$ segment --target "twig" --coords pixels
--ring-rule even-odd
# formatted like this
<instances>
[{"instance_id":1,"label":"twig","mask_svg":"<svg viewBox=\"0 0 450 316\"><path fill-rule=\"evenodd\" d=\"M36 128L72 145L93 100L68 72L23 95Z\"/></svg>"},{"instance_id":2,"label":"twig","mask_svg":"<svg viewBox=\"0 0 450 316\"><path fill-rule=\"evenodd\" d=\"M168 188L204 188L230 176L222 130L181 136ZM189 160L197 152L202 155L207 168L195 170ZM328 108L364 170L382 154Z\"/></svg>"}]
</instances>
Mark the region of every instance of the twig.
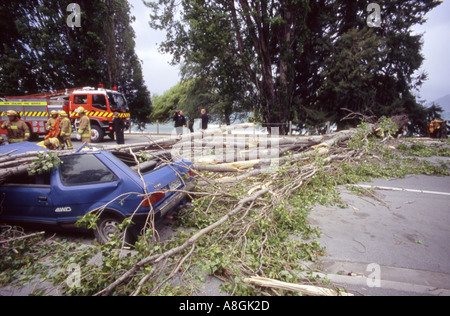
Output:
<instances>
[{"instance_id":1,"label":"twig","mask_svg":"<svg viewBox=\"0 0 450 316\"><path fill-rule=\"evenodd\" d=\"M35 233L19 237L9 239L1 241L0 240L0 244L9 243L20 240L31 238L45 234L45 232L37 232L39 233Z\"/></svg>"},{"instance_id":2,"label":"twig","mask_svg":"<svg viewBox=\"0 0 450 316\"><path fill-rule=\"evenodd\" d=\"M289 283L267 278L254 277L244 279L244 282L247 283L263 287L266 287L274 289L280 289L289 291L300 292L307 295L314 296L354 296L353 294L345 293L341 293L331 289L309 285L305 285Z\"/></svg>"}]
</instances>

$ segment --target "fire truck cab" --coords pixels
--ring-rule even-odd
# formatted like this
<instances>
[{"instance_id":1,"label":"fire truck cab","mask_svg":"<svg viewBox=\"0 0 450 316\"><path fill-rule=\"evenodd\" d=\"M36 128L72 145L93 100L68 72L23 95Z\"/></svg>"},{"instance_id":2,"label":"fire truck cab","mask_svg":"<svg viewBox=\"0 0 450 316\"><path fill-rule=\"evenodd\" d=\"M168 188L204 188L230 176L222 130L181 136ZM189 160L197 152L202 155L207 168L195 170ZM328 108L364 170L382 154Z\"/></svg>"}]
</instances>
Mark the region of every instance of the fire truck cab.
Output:
<instances>
[{"instance_id":1,"label":"fire truck cab","mask_svg":"<svg viewBox=\"0 0 450 316\"><path fill-rule=\"evenodd\" d=\"M125 123L126 129L130 128L130 115L128 106L125 97L114 88L112 90L106 89L100 84L98 88L88 87L69 89L55 92L16 97L10 97L0 100L0 120L5 121L9 120L6 114L7 110L14 110L20 114L22 120L28 124L33 137L46 135L48 132L45 127L46 123L50 116L50 112L54 110L58 111L63 110L67 112L72 122L74 132L78 131L79 115L76 110L80 107L84 107L91 122L91 138L94 143L101 142L106 135L114 137L112 122L114 118L114 113L118 113ZM0 131L3 135L7 131Z\"/></svg>"},{"instance_id":2,"label":"fire truck cab","mask_svg":"<svg viewBox=\"0 0 450 316\"><path fill-rule=\"evenodd\" d=\"M69 116L75 120L75 128L77 128L79 115L76 111L79 107L85 108L88 112L88 116L91 122L92 140L94 142L101 142L106 134L113 138L113 132L112 121L114 117L114 113L119 113L119 117L125 120L126 129L128 129L130 125L130 115L128 106L125 97L115 89L109 90L100 87L97 89L89 87L86 87L79 90L75 90L70 96L69 101Z\"/></svg>"}]
</instances>

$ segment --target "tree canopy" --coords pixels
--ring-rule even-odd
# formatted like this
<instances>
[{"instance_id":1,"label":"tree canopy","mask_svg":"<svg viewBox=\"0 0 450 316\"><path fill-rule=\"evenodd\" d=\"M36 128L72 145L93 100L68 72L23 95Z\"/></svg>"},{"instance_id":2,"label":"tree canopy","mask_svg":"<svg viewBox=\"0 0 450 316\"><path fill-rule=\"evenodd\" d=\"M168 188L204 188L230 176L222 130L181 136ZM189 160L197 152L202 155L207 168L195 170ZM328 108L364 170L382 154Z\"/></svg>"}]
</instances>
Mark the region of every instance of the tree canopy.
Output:
<instances>
[{"instance_id":1,"label":"tree canopy","mask_svg":"<svg viewBox=\"0 0 450 316\"><path fill-rule=\"evenodd\" d=\"M412 26L425 23L425 14L442 2L433 0L380 0L380 27L373 27L373 23L369 23L372 14L367 2L344 0L177 0L144 0L147 6L153 9L150 22L151 27L167 31L167 40L161 44L161 51L173 54L173 63L182 63L186 78L200 78L216 91L223 100L230 100L225 107L231 110L237 104L242 108L255 112L255 117L270 125L280 124L282 134L288 121L293 121L301 127L316 127L327 122L337 123L339 127L345 127L341 120L347 113L343 108L380 117L402 113L416 115L426 109L411 94L426 78L426 74L415 75L424 61L421 54L422 36L412 34Z\"/></svg>"}]
</instances>

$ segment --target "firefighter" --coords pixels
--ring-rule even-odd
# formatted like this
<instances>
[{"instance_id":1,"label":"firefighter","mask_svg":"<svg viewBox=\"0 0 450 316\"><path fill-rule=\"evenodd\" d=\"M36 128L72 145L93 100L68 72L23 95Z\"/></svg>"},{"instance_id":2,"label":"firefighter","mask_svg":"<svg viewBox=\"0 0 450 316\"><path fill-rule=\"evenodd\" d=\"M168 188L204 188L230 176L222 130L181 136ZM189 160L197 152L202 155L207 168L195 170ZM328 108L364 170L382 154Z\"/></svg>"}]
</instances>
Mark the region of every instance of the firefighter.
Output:
<instances>
[{"instance_id":1,"label":"firefighter","mask_svg":"<svg viewBox=\"0 0 450 316\"><path fill-rule=\"evenodd\" d=\"M9 122L4 123L1 127L3 129L7 129L8 142L11 144L13 143L17 143L29 140L30 136L30 130L28 126L24 121L20 120L17 111L11 110L6 112L9 119Z\"/></svg>"},{"instance_id":2,"label":"firefighter","mask_svg":"<svg viewBox=\"0 0 450 316\"><path fill-rule=\"evenodd\" d=\"M90 121L86 114L88 112L82 107L78 107L77 111L80 115L80 123L78 129L78 133L81 137L81 142L91 143L91 130Z\"/></svg>"},{"instance_id":3,"label":"firefighter","mask_svg":"<svg viewBox=\"0 0 450 316\"><path fill-rule=\"evenodd\" d=\"M55 150L59 149L60 145L58 138L54 137L53 138L49 138L37 144L38 146L51 150Z\"/></svg>"},{"instance_id":4,"label":"firefighter","mask_svg":"<svg viewBox=\"0 0 450 316\"><path fill-rule=\"evenodd\" d=\"M46 130L49 131L53 130L58 117L58 112L54 110L50 112L51 116L48 120L46 124Z\"/></svg>"},{"instance_id":5,"label":"firefighter","mask_svg":"<svg viewBox=\"0 0 450 316\"><path fill-rule=\"evenodd\" d=\"M71 140L72 128L70 119L68 117L67 113L64 111L60 111L60 115L62 119L60 123L60 130L61 146L63 150L67 144L67 150L72 150L73 146Z\"/></svg>"},{"instance_id":6,"label":"firefighter","mask_svg":"<svg viewBox=\"0 0 450 316\"><path fill-rule=\"evenodd\" d=\"M49 123L51 120L52 125L48 128L49 132L45 137L44 139L59 137L60 135L60 125L61 119L59 116L58 112L54 111L52 111L51 114L52 114L52 118L47 122L47 127ZM56 115L54 114L55 112L56 114Z\"/></svg>"},{"instance_id":7,"label":"firefighter","mask_svg":"<svg viewBox=\"0 0 450 316\"><path fill-rule=\"evenodd\" d=\"M429 123L428 126L428 136L432 138L443 139L447 139L447 121L435 119Z\"/></svg>"}]
</instances>

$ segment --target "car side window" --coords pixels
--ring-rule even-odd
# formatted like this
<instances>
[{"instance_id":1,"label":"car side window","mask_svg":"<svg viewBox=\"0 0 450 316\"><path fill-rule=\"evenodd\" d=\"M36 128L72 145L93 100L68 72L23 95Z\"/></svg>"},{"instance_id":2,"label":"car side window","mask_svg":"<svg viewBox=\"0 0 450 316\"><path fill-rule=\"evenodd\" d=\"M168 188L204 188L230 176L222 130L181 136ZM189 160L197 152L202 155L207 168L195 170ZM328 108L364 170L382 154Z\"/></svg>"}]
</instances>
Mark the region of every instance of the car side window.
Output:
<instances>
[{"instance_id":1,"label":"car side window","mask_svg":"<svg viewBox=\"0 0 450 316\"><path fill-rule=\"evenodd\" d=\"M50 181L50 173L46 173L42 174L26 175L21 175L9 177L6 183L6 185L12 185L33 186L50 186L51 182Z\"/></svg>"},{"instance_id":2,"label":"car side window","mask_svg":"<svg viewBox=\"0 0 450 316\"><path fill-rule=\"evenodd\" d=\"M63 185L70 186L94 184L114 182L118 180L116 175L94 155L90 154L84 154L82 155L77 155L65 157L61 157L62 163L60 166L60 175Z\"/></svg>"}]
</instances>

